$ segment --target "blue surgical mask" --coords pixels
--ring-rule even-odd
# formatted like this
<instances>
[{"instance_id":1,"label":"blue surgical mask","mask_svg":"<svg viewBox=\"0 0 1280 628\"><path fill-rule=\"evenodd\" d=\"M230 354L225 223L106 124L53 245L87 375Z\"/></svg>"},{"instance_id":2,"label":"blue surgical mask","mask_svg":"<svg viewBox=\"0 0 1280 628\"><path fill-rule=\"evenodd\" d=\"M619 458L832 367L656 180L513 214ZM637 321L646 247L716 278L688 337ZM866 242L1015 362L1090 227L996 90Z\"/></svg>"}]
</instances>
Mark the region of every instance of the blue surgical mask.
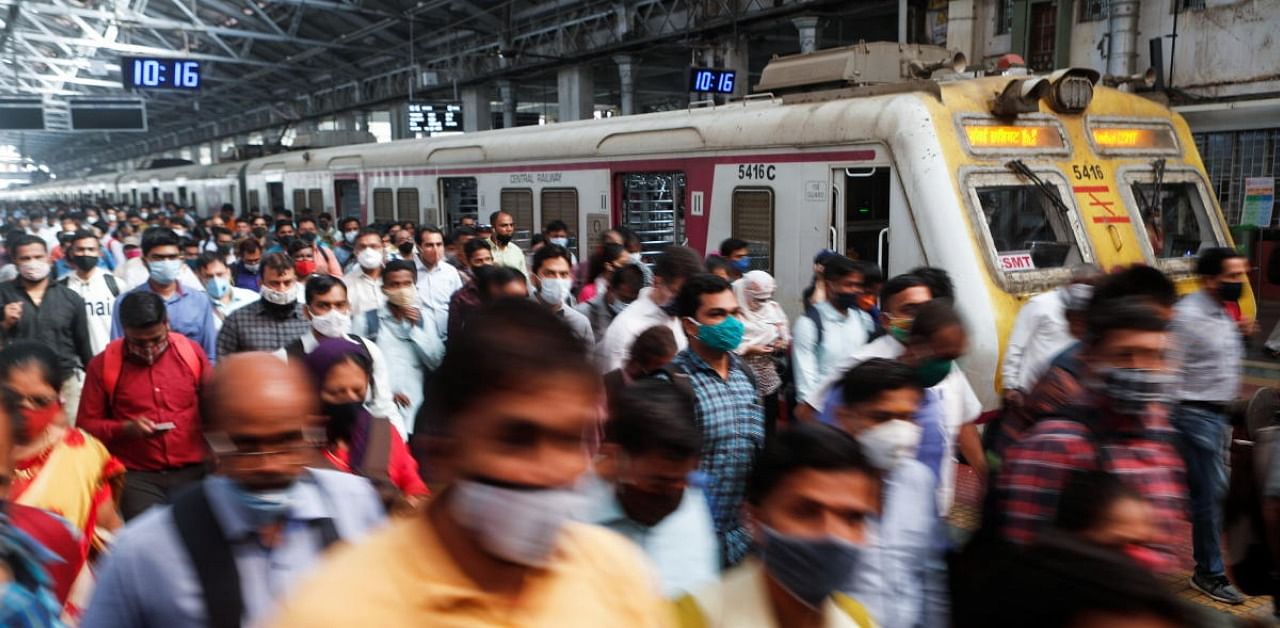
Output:
<instances>
[{"instance_id":1,"label":"blue surgical mask","mask_svg":"<svg viewBox=\"0 0 1280 628\"><path fill-rule=\"evenodd\" d=\"M249 489L234 481L230 481L231 492L241 506L247 511L252 524L258 527L278 522L287 517L293 502L293 485L278 489L256 490Z\"/></svg>"},{"instance_id":2,"label":"blue surgical mask","mask_svg":"<svg viewBox=\"0 0 1280 628\"><path fill-rule=\"evenodd\" d=\"M783 534L766 526L761 526L765 536L761 554L766 572L779 585L799 600L812 608L819 609L830 595L849 583L862 555L862 547L841 539L829 536L813 538L797 537Z\"/></svg>"},{"instance_id":3,"label":"blue surgical mask","mask_svg":"<svg viewBox=\"0 0 1280 628\"><path fill-rule=\"evenodd\" d=\"M740 259L731 261L732 267L739 272L744 273L749 271L751 260L749 256L746 256Z\"/></svg>"},{"instance_id":4,"label":"blue surgical mask","mask_svg":"<svg viewBox=\"0 0 1280 628\"><path fill-rule=\"evenodd\" d=\"M554 237L547 240L551 244L563 247L567 249L569 245L569 241L567 237Z\"/></svg>"},{"instance_id":5,"label":"blue surgical mask","mask_svg":"<svg viewBox=\"0 0 1280 628\"><path fill-rule=\"evenodd\" d=\"M148 262L148 269L152 280L163 285L174 283L179 276L183 265L183 260L176 260L161 260Z\"/></svg>"},{"instance_id":6,"label":"blue surgical mask","mask_svg":"<svg viewBox=\"0 0 1280 628\"><path fill-rule=\"evenodd\" d=\"M230 288L230 281L225 277L215 276L210 278L206 285L206 289L209 296L216 299L224 296Z\"/></svg>"},{"instance_id":7,"label":"blue surgical mask","mask_svg":"<svg viewBox=\"0 0 1280 628\"><path fill-rule=\"evenodd\" d=\"M629 303L614 299L608 303L608 307L612 314L616 316L624 311L628 307Z\"/></svg>"},{"instance_id":8,"label":"blue surgical mask","mask_svg":"<svg viewBox=\"0 0 1280 628\"><path fill-rule=\"evenodd\" d=\"M697 340L712 350L727 352L736 349L742 341L745 328L743 323L735 317L729 315L725 320L715 325L702 324L690 317L686 318L698 326Z\"/></svg>"}]
</instances>

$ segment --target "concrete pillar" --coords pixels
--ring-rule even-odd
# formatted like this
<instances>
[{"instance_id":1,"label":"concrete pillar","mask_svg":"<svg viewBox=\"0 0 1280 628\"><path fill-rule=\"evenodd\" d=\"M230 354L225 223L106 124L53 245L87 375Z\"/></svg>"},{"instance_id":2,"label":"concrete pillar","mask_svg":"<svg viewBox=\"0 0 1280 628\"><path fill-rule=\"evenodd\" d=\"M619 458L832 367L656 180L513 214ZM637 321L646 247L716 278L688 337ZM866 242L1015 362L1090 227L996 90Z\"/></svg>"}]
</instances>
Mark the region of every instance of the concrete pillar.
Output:
<instances>
[{"instance_id":1,"label":"concrete pillar","mask_svg":"<svg viewBox=\"0 0 1280 628\"><path fill-rule=\"evenodd\" d=\"M334 128L341 131L356 130L357 126L356 117L354 112L342 112L334 116Z\"/></svg>"},{"instance_id":2,"label":"concrete pillar","mask_svg":"<svg viewBox=\"0 0 1280 628\"><path fill-rule=\"evenodd\" d=\"M898 42L902 44L910 43L908 40L908 0L898 0Z\"/></svg>"},{"instance_id":3,"label":"concrete pillar","mask_svg":"<svg viewBox=\"0 0 1280 628\"><path fill-rule=\"evenodd\" d=\"M801 53L810 53L815 51L819 48L818 33L817 27L819 19L816 17L807 16L805 17L792 18L792 22L799 32L799 45Z\"/></svg>"},{"instance_id":4,"label":"concrete pillar","mask_svg":"<svg viewBox=\"0 0 1280 628\"><path fill-rule=\"evenodd\" d=\"M1138 11L1140 3L1136 0L1110 0L1110 50L1107 62L1107 73L1116 76L1128 76L1136 73Z\"/></svg>"},{"instance_id":5,"label":"concrete pillar","mask_svg":"<svg viewBox=\"0 0 1280 628\"><path fill-rule=\"evenodd\" d=\"M502 105L502 114L503 128L512 128L516 126L516 110L517 106L516 87L510 80L498 80L499 93Z\"/></svg>"},{"instance_id":6,"label":"concrete pillar","mask_svg":"<svg viewBox=\"0 0 1280 628\"><path fill-rule=\"evenodd\" d=\"M465 87L461 91L461 97L463 112L463 126L465 132L472 132L488 130L492 128L492 115L489 94L489 89L487 85Z\"/></svg>"},{"instance_id":7,"label":"concrete pillar","mask_svg":"<svg viewBox=\"0 0 1280 628\"><path fill-rule=\"evenodd\" d=\"M728 38L724 44L723 57L723 68L736 71L734 90L729 99L743 99L749 91L749 65L748 44L745 37Z\"/></svg>"},{"instance_id":8,"label":"concrete pillar","mask_svg":"<svg viewBox=\"0 0 1280 628\"><path fill-rule=\"evenodd\" d=\"M951 0L948 4L946 47L950 50L955 50L961 52L971 61L975 59L974 48L974 43L977 39L975 30L977 26L975 0Z\"/></svg>"},{"instance_id":9,"label":"concrete pillar","mask_svg":"<svg viewBox=\"0 0 1280 628\"><path fill-rule=\"evenodd\" d=\"M583 65L576 65L560 69L558 73L558 97L559 121L563 122L576 120L589 119L593 118L594 96L594 83L590 67Z\"/></svg>"},{"instance_id":10,"label":"concrete pillar","mask_svg":"<svg viewBox=\"0 0 1280 628\"><path fill-rule=\"evenodd\" d=\"M390 107L390 117L392 137L393 140L405 139L413 137L412 133L408 129L408 103L398 103Z\"/></svg>"},{"instance_id":11,"label":"concrete pillar","mask_svg":"<svg viewBox=\"0 0 1280 628\"><path fill-rule=\"evenodd\" d=\"M618 67L620 88L620 110L622 115L632 115L636 113L636 81L638 70L634 55L617 55L612 58Z\"/></svg>"}]
</instances>

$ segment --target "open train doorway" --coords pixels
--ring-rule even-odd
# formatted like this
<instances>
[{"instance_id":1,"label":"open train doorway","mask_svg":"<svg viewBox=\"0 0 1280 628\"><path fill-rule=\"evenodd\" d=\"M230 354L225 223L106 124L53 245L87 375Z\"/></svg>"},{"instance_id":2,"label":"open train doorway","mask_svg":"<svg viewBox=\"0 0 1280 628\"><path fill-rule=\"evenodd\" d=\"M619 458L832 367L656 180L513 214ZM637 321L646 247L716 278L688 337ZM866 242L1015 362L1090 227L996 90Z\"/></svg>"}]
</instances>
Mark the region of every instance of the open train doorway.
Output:
<instances>
[{"instance_id":1,"label":"open train doorway","mask_svg":"<svg viewBox=\"0 0 1280 628\"><path fill-rule=\"evenodd\" d=\"M641 241L643 263L652 264L665 246L685 244L684 223L684 193L686 185L686 175L682 172L642 173L624 174L619 177L622 190L622 224L634 231Z\"/></svg>"},{"instance_id":2,"label":"open train doorway","mask_svg":"<svg viewBox=\"0 0 1280 628\"><path fill-rule=\"evenodd\" d=\"M267 186L269 205L271 212L285 207L284 192L283 182L267 182Z\"/></svg>"},{"instance_id":3,"label":"open train doorway","mask_svg":"<svg viewBox=\"0 0 1280 628\"><path fill-rule=\"evenodd\" d=\"M891 175L889 167L840 168L833 170L833 197L831 215L833 250L852 259L874 262L884 269L888 267L889 256L890 198Z\"/></svg>"},{"instance_id":4,"label":"open train doorway","mask_svg":"<svg viewBox=\"0 0 1280 628\"><path fill-rule=\"evenodd\" d=\"M336 208L339 218L356 218L364 221L365 217L361 215L359 181L354 179L339 179L334 181Z\"/></svg>"}]
</instances>

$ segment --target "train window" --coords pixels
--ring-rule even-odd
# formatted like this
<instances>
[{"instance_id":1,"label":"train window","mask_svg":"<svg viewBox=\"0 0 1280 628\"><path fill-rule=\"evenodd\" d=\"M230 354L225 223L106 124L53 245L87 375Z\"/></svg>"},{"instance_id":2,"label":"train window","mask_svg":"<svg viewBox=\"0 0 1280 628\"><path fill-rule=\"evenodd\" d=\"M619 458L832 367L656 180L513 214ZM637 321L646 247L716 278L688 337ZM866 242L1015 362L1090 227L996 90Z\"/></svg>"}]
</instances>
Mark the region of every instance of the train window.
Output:
<instances>
[{"instance_id":1,"label":"train window","mask_svg":"<svg viewBox=\"0 0 1280 628\"><path fill-rule=\"evenodd\" d=\"M324 206L323 193L321 189L310 189L307 193L307 206L318 212L324 211Z\"/></svg>"},{"instance_id":2,"label":"train window","mask_svg":"<svg viewBox=\"0 0 1280 628\"><path fill-rule=\"evenodd\" d=\"M512 241L525 250L529 250L533 226L533 194L531 189L512 189L501 189L500 198L500 206L501 210L513 216L515 227Z\"/></svg>"},{"instance_id":3,"label":"train window","mask_svg":"<svg viewBox=\"0 0 1280 628\"><path fill-rule=\"evenodd\" d=\"M188 192L186 187L178 187L178 199L179 204L184 206L187 205L188 199Z\"/></svg>"},{"instance_id":4,"label":"train window","mask_svg":"<svg viewBox=\"0 0 1280 628\"><path fill-rule=\"evenodd\" d=\"M394 196L393 190L389 188L377 188L373 190L373 218L375 222L384 223L388 223L395 220Z\"/></svg>"},{"instance_id":5,"label":"train window","mask_svg":"<svg viewBox=\"0 0 1280 628\"><path fill-rule=\"evenodd\" d=\"M166 203L174 202L174 194L171 192L163 192L163 198Z\"/></svg>"},{"instance_id":6,"label":"train window","mask_svg":"<svg viewBox=\"0 0 1280 628\"><path fill-rule=\"evenodd\" d=\"M478 220L487 220L487 216L483 219L479 218L478 188L475 177L449 177L440 179L441 197L447 222L452 227L458 226L464 216L474 217Z\"/></svg>"},{"instance_id":7,"label":"train window","mask_svg":"<svg viewBox=\"0 0 1280 628\"><path fill-rule=\"evenodd\" d=\"M991 245L994 249L997 268L1012 278L1035 271L1066 267L1091 260L1088 249L1082 250L1082 230L1075 212L1070 207L1057 177L1037 173L1047 183L1043 189L1014 175L978 175L972 183L973 197L986 225Z\"/></svg>"},{"instance_id":8,"label":"train window","mask_svg":"<svg viewBox=\"0 0 1280 628\"><path fill-rule=\"evenodd\" d=\"M363 219L360 186L359 181L354 179L335 179L334 186L336 203L337 218L353 217Z\"/></svg>"},{"instance_id":9,"label":"train window","mask_svg":"<svg viewBox=\"0 0 1280 628\"><path fill-rule=\"evenodd\" d=\"M1146 235L1146 242L1157 265L1169 272L1190 272L1193 268L1191 259L1205 248L1225 246L1226 240L1212 205L1197 175L1190 172L1173 172L1162 174L1157 185L1157 174L1151 170L1126 172L1130 213L1136 220L1135 228Z\"/></svg>"},{"instance_id":10,"label":"train window","mask_svg":"<svg viewBox=\"0 0 1280 628\"><path fill-rule=\"evenodd\" d=\"M410 221L416 224L421 223L421 217L419 201L419 191L415 188L399 188L397 191L397 204L398 220L405 221Z\"/></svg>"},{"instance_id":11,"label":"train window","mask_svg":"<svg viewBox=\"0 0 1280 628\"><path fill-rule=\"evenodd\" d=\"M141 201L141 204L145 205L149 203L150 201L150 195L147 193L142 193L140 197Z\"/></svg>"},{"instance_id":12,"label":"train window","mask_svg":"<svg viewBox=\"0 0 1280 628\"><path fill-rule=\"evenodd\" d=\"M686 184L686 177L684 172L668 173L647 173L625 174L620 177L623 194L622 218L624 225L636 232L642 243L642 260L646 263L651 263L664 247L674 244L682 244L684 239L684 192Z\"/></svg>"},{"instance_id":13,"label":"train window","mask_svg":"<svg viewBox=\"0 0 1280 628\"><path fill-rule=\"evenodd\" d=\"M733 190L731 236L749 242L750 260L750 269L755 270L764 270L773 274L774 232L774 194L771 188L738 188Z\"/></svg>"},{"instance_id":14,"label":"train window","mask_svg":"<svg viewBox=\"0 0 1280 628\"><path fill-rule=\"evenodd\" d=\"M570 245L570 250L576 252L579 233L579 217L578 194L577 190L573 188L548 188L541 191L542 221L543 228L552 221L560 220L568 226Z\"/></svg>"},{"instance_id":15,"label":"train window","mask_svg":"<svg viewBox=\"0 0 1280 628\"><path fill-rule=\"evenodd\" d=\"M292 194L293 198L293 210L296 214L300 212L305 208L307 208L307 204L306 191L303 189L295 189Z\"/></svg>"},{"instance_id":16,"label":"train window","mask_svg":"<svg viewBox=\"0 0 1280 628\"><path fill-rule=\"evenodd\" d=\"M250 210L261 210L262 208L260 202L260 194L258 190L251 190L248 194L248 202Z\"/></svg>"}]
</instances>

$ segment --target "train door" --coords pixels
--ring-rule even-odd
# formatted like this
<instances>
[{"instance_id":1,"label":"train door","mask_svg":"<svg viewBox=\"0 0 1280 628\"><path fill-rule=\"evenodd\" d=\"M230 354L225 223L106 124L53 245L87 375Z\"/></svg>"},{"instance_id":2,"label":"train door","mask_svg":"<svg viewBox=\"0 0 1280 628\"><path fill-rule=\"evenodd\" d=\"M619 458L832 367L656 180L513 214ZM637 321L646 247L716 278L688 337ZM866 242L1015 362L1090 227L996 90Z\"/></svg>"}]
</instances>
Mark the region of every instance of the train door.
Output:
<instances>
[{"instance_id":1,"label":"train door","mask_svg":"<svg viewBox=\"0 0 1280 628\"><path fill-rule=\"evenodd\" d=\"M513 218L515 228L512 241L523 250L530 250L532 235L534 231L533 190L525 188L505 188L500 191L500 209L504 212L510 214Z\"/></svg>"},{"instance_id":2,"label":"train door","mask_svg":"<svg viewBox=\"0 0 1280 628\"><path fill-rule=\"evenodd\" d=\"M833 200L831 210L832 237L834 250L850 258L874 262L884 269L888 268L889 253L890 201L891 182L890 167L841 168L833 170Z\"/></svg>"},{"instance_id":3,"label":"train door","mask_svg":"<svg viewBox=\"0 0 1280 628\"><path fill-rule=\"evenodd\" d=\"M475 177L446 177L439 180L441 204L444 212L443 217L451 228L456 228L464 216L476 217L477 221L488 220L479 218L478 186Z\"/></svg>"},{"instance_id":4,"label":"train door","mask_svg":"<svg viewBox=\"0 0 1280 628\"><path fill-rule=\"evenodd\" d=\"M643 261L651 264L663 248L669 245L684 243L684 192L686 185L686 176L684 172L638 173L620 175L622 197L621 218L622 224L633 230L641 240Z\"/></svg>"},{"instance_id":5,"label":"train door","mask_svg":"<svg viewBox=\"0 0 1280 628\"><path fill-rule=\"evenodd\" d=\"M361 214L359 181L355 179L334 179L336 213L342 218L351 217L365 219Z\"/></svg>"},{"instance_id":6,"label":"train door","mask_svg":"<svg viewBox=\"0 0 1280 628\"><path fill-rule=\"evenodd\" d=\"M186 208L188 200L188 189L184 186L178 186L178 204Z\"/></svg>"},{"instance_id":7,"label":"train door","mask_svg":"<svg viewBox=\"0 0 1280 628\"><path fill-rule=\"evenodd\" d=\"M268 182L267 186L269 205L270 211L275 211L276 209L285 207L284 185L281 180L276 182Z\"/></svg>"}]
</instances>

